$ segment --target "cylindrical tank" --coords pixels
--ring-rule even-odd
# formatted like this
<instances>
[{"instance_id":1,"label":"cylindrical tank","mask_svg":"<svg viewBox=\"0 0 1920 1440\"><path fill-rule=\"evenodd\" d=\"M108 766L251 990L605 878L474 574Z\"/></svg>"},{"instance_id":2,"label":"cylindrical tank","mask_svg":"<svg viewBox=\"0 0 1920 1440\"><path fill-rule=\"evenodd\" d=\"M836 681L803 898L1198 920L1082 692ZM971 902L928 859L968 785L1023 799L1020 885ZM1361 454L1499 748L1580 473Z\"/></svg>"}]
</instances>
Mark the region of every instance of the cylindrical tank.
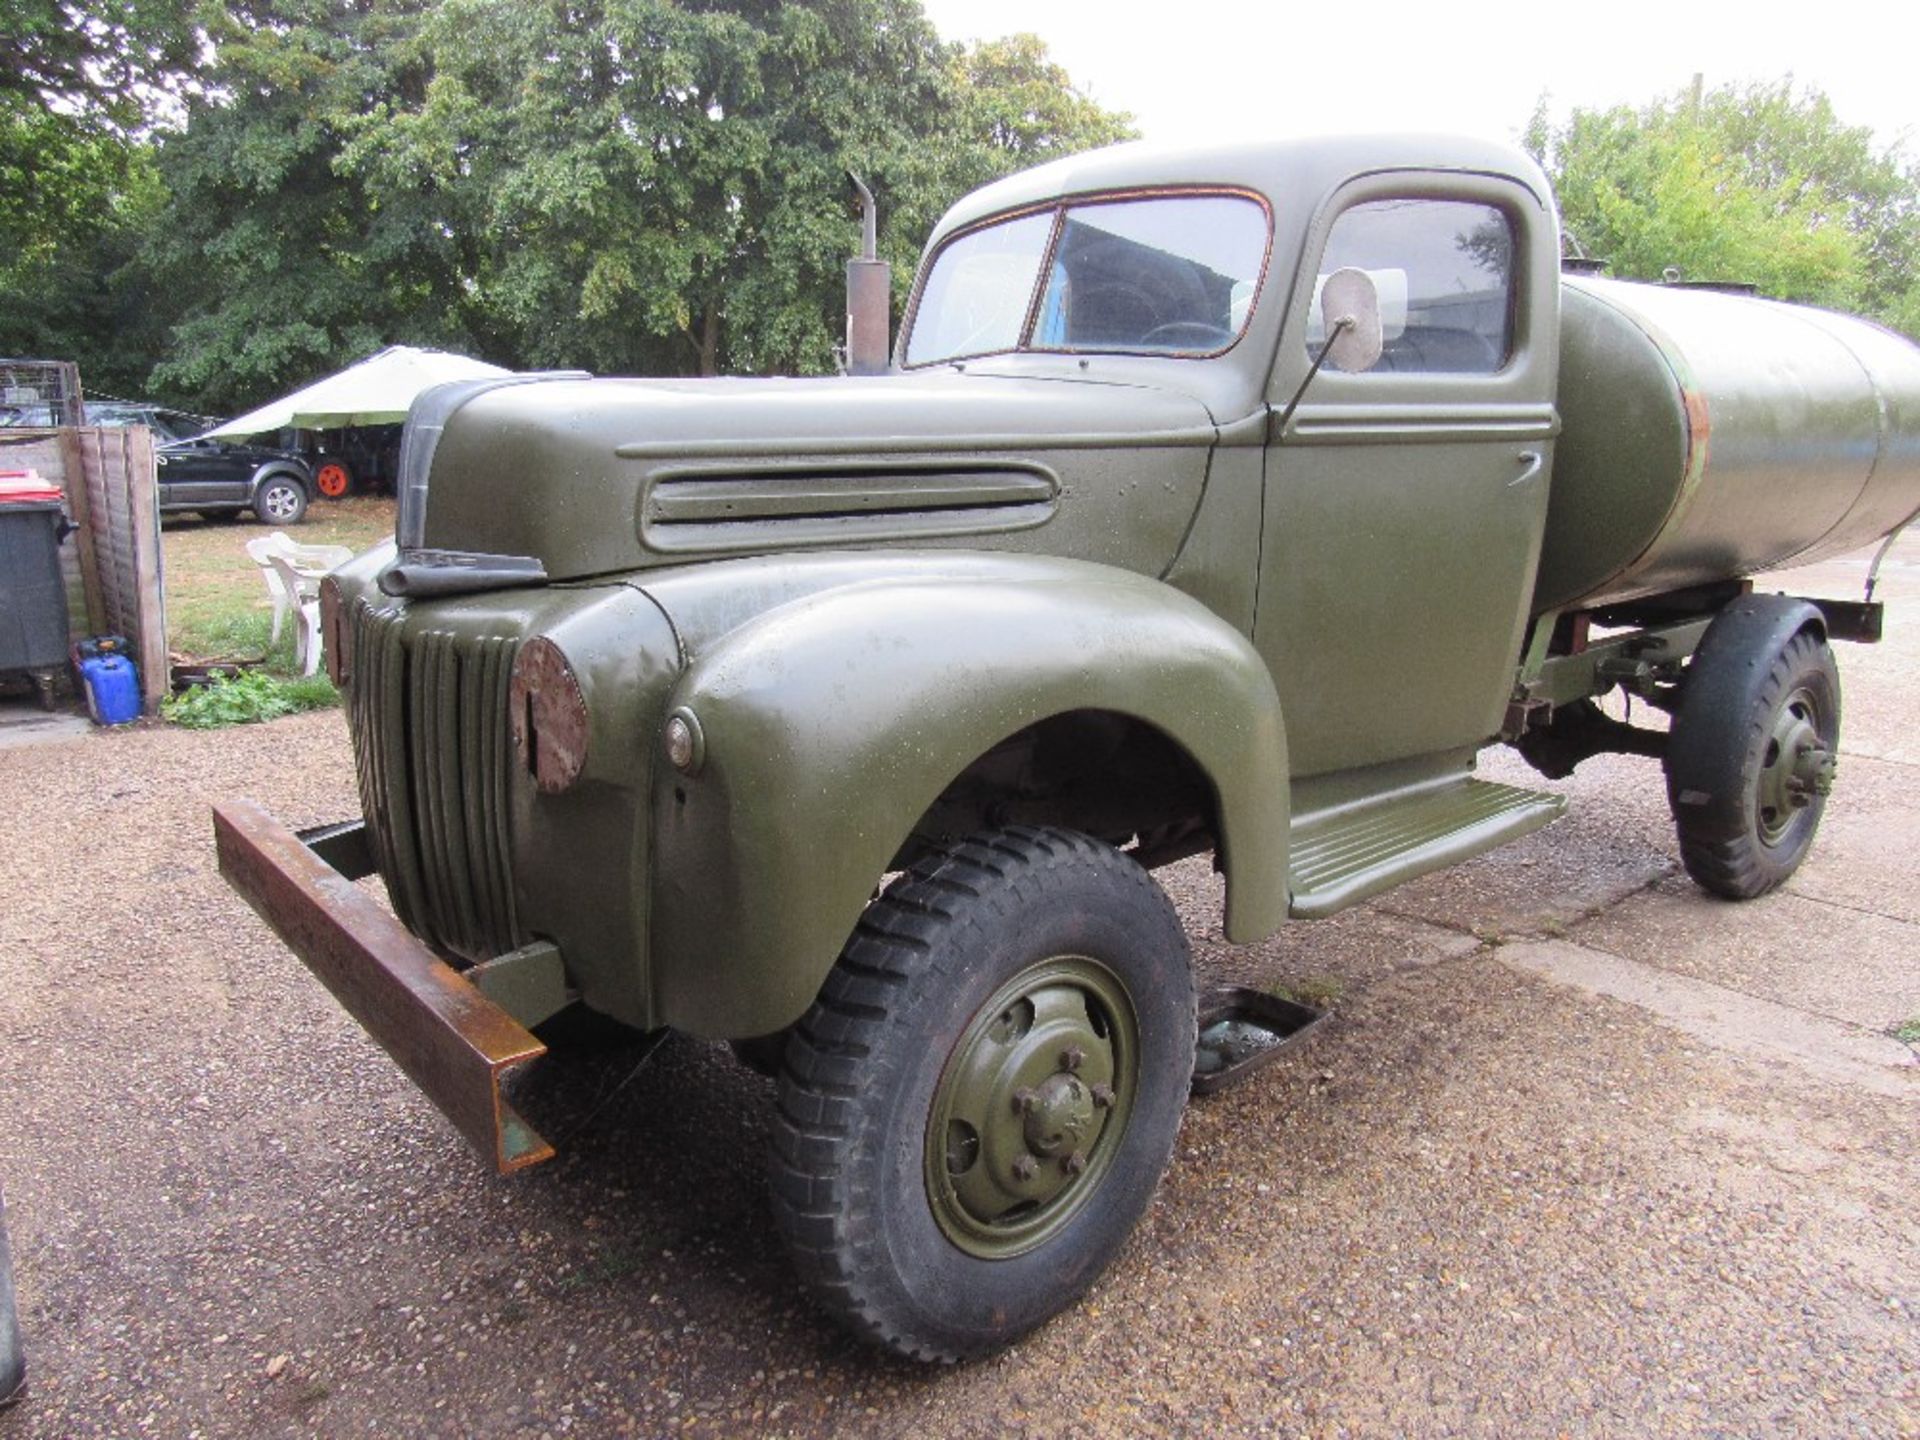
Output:
<instances>
[{"instance_id":1,"label":"cylindrical tank","mask_svg":"<svg viewBox=\"0 0 1920 1440\"><path fill-rule=\"evenodd\" d=\"M1731 294L1581 277L1563 278L1559 437L1534 610L1601 605L1825 558L1872 542L1920 511L1920 347L1863 319Z\"/></svg>"}]
</instances>

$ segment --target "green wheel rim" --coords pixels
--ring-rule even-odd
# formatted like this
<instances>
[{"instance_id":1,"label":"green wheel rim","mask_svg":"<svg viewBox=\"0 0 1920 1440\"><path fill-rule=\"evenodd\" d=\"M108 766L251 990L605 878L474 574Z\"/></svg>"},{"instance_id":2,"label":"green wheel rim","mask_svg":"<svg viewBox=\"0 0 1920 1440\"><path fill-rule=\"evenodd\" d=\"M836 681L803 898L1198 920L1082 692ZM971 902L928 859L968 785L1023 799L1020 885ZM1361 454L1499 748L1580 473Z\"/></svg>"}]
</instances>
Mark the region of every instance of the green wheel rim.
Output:
<instances>
[{"instance_id":1,"label":"green wheel rim","mask_svg":"<svg viewBox=\"0 0 1920 1440\"><path fill-rule=\"evenodd\" d=\"M1125 988L1109 968L1090 958L1062 955L1031 965L1001 987L975 1014L947 1061L934 1095L925 1146L925 1182L933 1216L948 1239L968 1254L987 1259L1007 1259L1039 1247L1066 1226L1096 1193L1121 1147L1139 1086L1139 1023Z\"/></svg>"},{"instance_id":2,"label":"green wheel rim","mask_svg":"<svg viewBox=\"0 0 1920 1440\"><path fill-rule=\"evenodd\" d=\"M1756 823L1761 840L1769 846L1778 846L1815 799L1824 796L1831 787L1834 761L1828 737L1823 733L1826 722L1813 695L1803 687L1792 692L1773 719L1756 788Z\"/></svg>"}]
</instances>

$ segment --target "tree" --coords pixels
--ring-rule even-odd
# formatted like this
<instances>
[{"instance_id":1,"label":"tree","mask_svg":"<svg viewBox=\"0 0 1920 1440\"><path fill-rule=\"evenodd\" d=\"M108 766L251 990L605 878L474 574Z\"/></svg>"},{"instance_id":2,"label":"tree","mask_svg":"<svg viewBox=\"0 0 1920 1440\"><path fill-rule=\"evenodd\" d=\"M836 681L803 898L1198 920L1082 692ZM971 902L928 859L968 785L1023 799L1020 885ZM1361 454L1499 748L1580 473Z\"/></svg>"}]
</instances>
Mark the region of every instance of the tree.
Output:
<instances>
[{"instance_id":1,"label":"tree","mask_svg":"<svg viewBox=\"0 0 1920 1440\"><path fill-rule=\"evenodd\" d=\"M415 39L421 6L399 0L279 0L270 16L251 16L231 7L211 32L218 54L204 90L189 101L185 130L161 137L157 165L171 195L165 212L151 229L143 260L171 320L170 341L152 373L152 389L209 409L235 408L349 363L388 343L470 344L446 233L401 195L377 196L338 163L351 129L368 110L425 94L426 76Z\"/></svg>"},{"instance_id":2,"label":"tree","mask_svg":"<svg viewBox=\"0 0 1920 1440\"><path fill-rule=\"evenodd\" d=\"M143 129L154 114L172 104L190 80L199 53L191 0L11 0L7 10L4 59L0 59L0 353L77 360L89 390L127 390L143 380L155 340L135 277L127 271L143 229L164 199Z\"/></svg>"},{"instance_id":3,"label":"tree","mask_svg":"<svg viewBox=\"0 0 1920 1440\"><path fill-rule=\"evenodd\" d=\"M172 198L145 256L170 309L171 339L153 386L211 408L243 404L396 341L449 344L517 368L581 367L604 373L672 374L830 370L842 326L843 266L857 235L844 170L858 170L883 201L882 243L904 287L926 228L964 189L1015 167L1125 134L1125 123L1079 96L1031 36L967 51L941 43L915 0L265 0L272 13L229 9L210 34L218 57L188 104L185 131L162 138L157 161Z\"/></svg>"},{"instance_id":4,"label":"tree","mask_svg":"<svg viewBox=\"0 0 1920 1440\"><path fill-rule=\"evenodd\" d=\"M851 249L844 170L858 170L883 198L882 248L909 263L930 220L965 188L1039 157L1124 134L1123 122L1077 96L1032 36L966 53L941 45L915 0L820 0L807 4L733 0L696 7L651 0L590 0L568 6L453 0L437 11L425 34L435 73L424 103L369 114L343 163L380 190L438 194L463 248L463 283L504 347L524 363L652 373L828 369L840 323L842 266Z\"/></svg>"},{"instance_id":5,"label":"tree","mask_svg":"<svg viewBox=\"0 0 1920 1440\"><path fill-rule=\"evenodd\" d=\"M122 130L134 128L178 92L198 63L199 35L193 22L194 0L8 0L6 59L0 62L0 102L28 101L58 113L103 119Z\"/></svg>"},{"instance_id":6,"label":"tree","mask_svg":"<svg viewBox=\"0 0 1920 1440\"><path fill-rule=\"evenodd\" d=\"M19 97L0 98L0 354L76 360L89 392L129 393L142 383L158 336L141 301L140 286L127 267L164 199L149 147L102 126L94 117L54 113Z\"/></svg>"},{"instance_id":7,"label":"tree","mask_svg":"<svg viewBox=\"0 0 1920 1440\"><path fill-rule=\"evenodd\" d=\"M1135 137L1130 114L1107 111L1076 89L1064 68L1052 62L1041 39L1030 33L1020 33L957 51L952 62L952 79L958 94L962 168L954 178L970 189L1021 167Z\"/></svg>"},{"instance_id":8,"label":"tree","mask_svg":"<svg viewBox=\"0 0 1920 1440\"><path fill-rule=\"evenodd\" d=\"M1552 128L1541 105L1528 128L1526 144L1554 178L1565 228L1588 253L1608 258L1615 274L1654 279L1673 266L1689 278L1751 281L1768 295L1868 313L1911 333L1920 333L1920 178L1895 148L1875 149L1869 130L1843 125L1818 90L1796 93L1791 80L1678 94L1639 109L1575 110L1564 127Z\"/></svg>"}]
</instances>

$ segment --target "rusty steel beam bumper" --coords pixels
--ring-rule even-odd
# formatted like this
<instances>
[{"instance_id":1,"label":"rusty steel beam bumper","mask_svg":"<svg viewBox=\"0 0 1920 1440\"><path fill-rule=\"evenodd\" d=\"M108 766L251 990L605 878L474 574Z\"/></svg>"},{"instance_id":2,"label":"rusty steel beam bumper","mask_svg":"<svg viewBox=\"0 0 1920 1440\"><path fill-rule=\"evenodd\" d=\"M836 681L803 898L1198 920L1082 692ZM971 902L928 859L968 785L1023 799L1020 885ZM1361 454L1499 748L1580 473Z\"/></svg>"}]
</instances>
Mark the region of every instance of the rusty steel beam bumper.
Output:
<instances>
[{"instance_id":1,"label":"rusty steel beam bumper","mask_svg":"<svg viewBox=\"0 0 1920 1440\"><path fill-rule=\"evenodd\" d=\"M351 853L361 840L356 829L335 826L309 843L250 800L215 805L213 813L219 871L472 1145L507 1174L553 1157L553 1148L508 1104L501 1087L506 1074L546 1053L546 1047L513 1017L422 943L329 859Z\"/></svg>"}]
</instances>

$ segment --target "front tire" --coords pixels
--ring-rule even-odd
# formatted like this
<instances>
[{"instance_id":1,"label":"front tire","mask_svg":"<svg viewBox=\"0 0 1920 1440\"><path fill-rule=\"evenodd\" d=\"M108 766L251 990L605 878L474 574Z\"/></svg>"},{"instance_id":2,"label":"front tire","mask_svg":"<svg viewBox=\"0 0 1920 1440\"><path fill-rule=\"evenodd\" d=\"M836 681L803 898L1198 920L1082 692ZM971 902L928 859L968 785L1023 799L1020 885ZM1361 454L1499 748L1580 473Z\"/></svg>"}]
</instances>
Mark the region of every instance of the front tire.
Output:
<instances>
[{"instance_id":1,"label":"front tire","mask_svg":"<svg viewBox=\"0 0 1920 1440\"><path fill-rule=\"evenodd\" d=\"M979 836L913 867L872 904L785 1051L772 1142L772 1206L801 1276L823 1306L864 1338L911 1358L952 1362L993 1352L1070 1305L1100 1276L1147 1207L1173 1146L1193 1068L1196 1003L1187 940L1167 896L1134 861L1083 835L1056 829L1013 828Z\"/></svg>"},{"instance_id":2,"label":"front tire","mask_svg":"<svg viewBox=\"0 0 1920 1440\"><path fill-rule=\"evenodd\" d=\"M1778 642L1702 655L1690 670L1680 708L1676 711L1666 762L1669 797L1686 871L1702 887L1727 899L1751 899L1777 888L1795 872L1811 846L1833 779L1841 714L1839 678L1830 646L1815 628L1803 628Z\"/></svg>"}]
</instances>

